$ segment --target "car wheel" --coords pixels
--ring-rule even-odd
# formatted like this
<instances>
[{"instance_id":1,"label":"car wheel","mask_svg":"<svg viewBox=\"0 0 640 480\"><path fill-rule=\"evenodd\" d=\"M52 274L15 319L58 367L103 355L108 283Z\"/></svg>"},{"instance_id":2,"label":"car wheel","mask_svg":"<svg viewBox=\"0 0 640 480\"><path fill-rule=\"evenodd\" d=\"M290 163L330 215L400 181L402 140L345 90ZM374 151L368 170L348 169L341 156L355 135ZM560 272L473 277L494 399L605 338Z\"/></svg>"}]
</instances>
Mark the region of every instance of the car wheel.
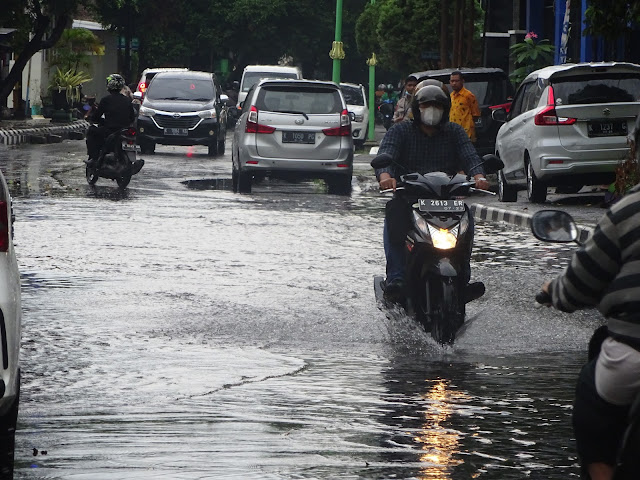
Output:
<instances>
[{"instance_id":1,"label":"car wheel","mask_svg":"<svg viewBox=\"0 0 640 480\"><path fill-rule=\"evenodd\" d=\"M218 144L217 140L213 140L212 143L208 144L208 153L207 151L208 156L216 156L218 153Z\"/></svg>"},{"instance_id":2,"label":"car wheel","mask_svg":"<svg viewBox=\"0 0 640 480\"><path fill-rule=\"evenodd\" d=\"M15 441L15 433L18 414L20 395L20 372L18 369L17 388L16 395L11 405L5 414L0 417L0 478L13 478Z\"/></svg>"},{"instance_id":3,"label":"car wheel","mask_svg":"<svg viewBox=\"0 0 640 480\"><path fill-rule=\"evenodd\" d=\"M252 190L252 175L246 172L237 171L237 192L241 193L245 193L249 194Z\"/></svg>"},{"instance_id":4,"label":"car wheel","mask_svg":"<svg viewBox=\"0 0 640 480\"><path fill-rule=\"evenodd\" d=\"M547 187L544 183L539 181L535 175L530 159L527 163L527 192L529 201L533 203L543 203L546 201L547 191Z\"/></svg>"},{"instance_id":5,"label":"car wheel","mask_svg":"<svg viewBox=\"0 0 640 480\"><path fill-rule=\"evenodd\" d=\"M340 195L344 195L349 196L352 192L352 179L351 175L340 175L327 179L326 181L328 188L328 193L333 194Z\"/></svg>"},{"instance_id":6,"label":"car wheel","mask_svg":"<svg viewBox=\"0 0 640 480\"><path fill-rule=\"evenodd\" d=\"M502 170L500 170L497 175L498 183L498 197L500 201L505 202L515 202L517 199L517 190L514 186L507 184L504 174Z\"/></svg>"},{"instance_id":7,"label":"car wheel","mask_svg":"<svg viewBox=\"0 0 640 480\"><path fill-rule=\"evenodd\" d=\"M226 139L224 137L221 142L218 142L217 147L217 154L219 155L223 155L225 152L226 143Z\"/></svg>"}]
</instances>

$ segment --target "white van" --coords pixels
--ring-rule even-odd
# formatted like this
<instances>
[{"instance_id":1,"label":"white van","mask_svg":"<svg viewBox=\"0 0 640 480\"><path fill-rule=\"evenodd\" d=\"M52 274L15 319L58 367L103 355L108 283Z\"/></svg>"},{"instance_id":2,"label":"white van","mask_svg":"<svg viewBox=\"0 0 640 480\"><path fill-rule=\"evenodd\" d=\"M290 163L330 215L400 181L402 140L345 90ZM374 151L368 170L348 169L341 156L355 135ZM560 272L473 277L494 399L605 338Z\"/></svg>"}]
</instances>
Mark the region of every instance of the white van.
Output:
<instances>
[{"instance_id":1,"label":"white van","mask_svg":"<svg viewBox=\"0 0 640 480\"><path fill-rule=\"evenodd\" d=\"M287 79L302 79L302 75L301 71L298 67L273 65L249 65L244 69L240 85L240 90L238 96L238 105L244 101L249 90L262 78Z\"/></svg>"}]
</instances>

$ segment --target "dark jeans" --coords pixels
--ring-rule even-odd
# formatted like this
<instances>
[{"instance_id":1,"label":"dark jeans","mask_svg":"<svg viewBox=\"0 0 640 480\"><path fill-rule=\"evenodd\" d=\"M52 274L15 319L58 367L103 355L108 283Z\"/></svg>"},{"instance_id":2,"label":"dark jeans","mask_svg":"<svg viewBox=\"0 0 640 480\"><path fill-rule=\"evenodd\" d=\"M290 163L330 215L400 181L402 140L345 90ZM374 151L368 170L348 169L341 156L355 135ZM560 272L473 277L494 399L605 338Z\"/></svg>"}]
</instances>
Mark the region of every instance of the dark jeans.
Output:
<instances>
[{"instance_id":1,"label":"dark jeans","mask_svg":"<svg viewBox=\"0 0 640 480\"><path fill-rule=\"evenodd\" d=\"M394 197L386 206L384 227L383 234L383 240L386 259L386 276L388 282L397 279L405 280L406 256L405 238L412 225L411 214L411 207L401 198ZM460 252L464 255L462 263L461 279L466 286L470 279L470 261L473 243L474 225L473 215L469 215L469 225L466 237L470 239L464 246L463 244Z\"/></svg>"},{"instance_id":2,"label":"dark jeans","mask_svg":"<svg viewBox=\"0 0 640 480\"><path fill-rule=\"evenodd\" d=\"M102 148L105 152L112 150L118 138L118 135L110 135L121 130L119 129L110 129L104 126L96 127L92 125L87 131L86 146L87 144L87 153L90 159L98 159Z\"/></svg>"}]
</instances>

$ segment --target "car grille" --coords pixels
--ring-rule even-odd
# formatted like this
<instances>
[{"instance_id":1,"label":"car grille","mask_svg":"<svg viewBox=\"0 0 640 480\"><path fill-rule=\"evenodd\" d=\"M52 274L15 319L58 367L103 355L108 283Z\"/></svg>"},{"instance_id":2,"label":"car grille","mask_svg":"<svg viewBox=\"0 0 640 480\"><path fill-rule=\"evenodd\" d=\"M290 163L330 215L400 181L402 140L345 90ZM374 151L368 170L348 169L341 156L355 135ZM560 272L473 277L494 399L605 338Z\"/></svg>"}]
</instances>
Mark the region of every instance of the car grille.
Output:
<instances>
[{"instance_id":1,"label":"car grille","mask_svg":"<svg viewBox=\"0 0 640 480\"><path fill-rule=\"evenodd\" d=\"M161 128L185 128L192 129L198 124L201 119L197 115L183 116L176 118L172 116L160 114L156 113L153 118L158 126Z\"/></svg>"}]
</instances>

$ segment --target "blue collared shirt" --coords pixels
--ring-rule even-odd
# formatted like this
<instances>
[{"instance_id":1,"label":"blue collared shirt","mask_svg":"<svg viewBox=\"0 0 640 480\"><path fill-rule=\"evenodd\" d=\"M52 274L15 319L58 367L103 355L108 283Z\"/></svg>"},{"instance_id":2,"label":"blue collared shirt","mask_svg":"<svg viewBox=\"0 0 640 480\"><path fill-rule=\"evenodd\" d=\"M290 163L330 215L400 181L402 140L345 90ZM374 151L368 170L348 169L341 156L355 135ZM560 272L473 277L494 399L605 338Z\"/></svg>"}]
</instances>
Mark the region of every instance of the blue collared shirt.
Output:
<instances>
[{"instance_id":1,"label":"blue collared shirt","mask_svg":"<svg viewBox=\"0 0 640 480\"><path fill-rule=\"evenodd\" d=\"M474 147L465 131L460 125L446 121L441 125L434 136L425 135L413 121L396 123L386 133L379 147L378 154L386 153L391 155L396 163L404 166L405 170L394 164L382 169L376 169L375 173L378 180L381 173L386 172L398 179L400 175L413 172L426 173L440 171L450 174L462 171L471 176L484 173L480 165L481 161Z\"/></svg>"}]
</instances>

